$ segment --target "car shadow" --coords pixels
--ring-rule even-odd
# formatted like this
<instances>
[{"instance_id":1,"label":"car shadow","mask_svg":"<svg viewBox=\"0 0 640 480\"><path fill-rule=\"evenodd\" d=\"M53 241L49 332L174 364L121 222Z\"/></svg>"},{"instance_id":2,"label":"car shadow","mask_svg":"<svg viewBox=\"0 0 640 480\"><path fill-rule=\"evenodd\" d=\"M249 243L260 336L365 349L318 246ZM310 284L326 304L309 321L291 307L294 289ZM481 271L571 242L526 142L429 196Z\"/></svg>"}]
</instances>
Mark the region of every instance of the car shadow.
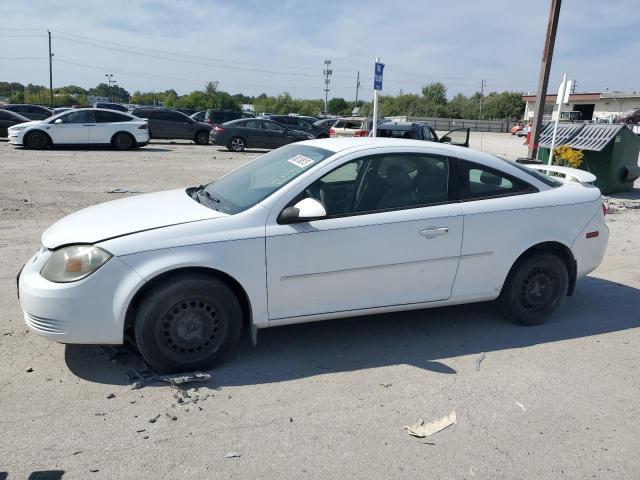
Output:
<instances>
[{"instance_id":1,"label":"car shadow","mask_svg":"<svg viewBox=\"0 0 640 480\"><path fill-rule=\"evenodd\" d=\"M231 153L240 154L244 154L263 153L267 153L272 150L266 149L246 149L240 152L233 152L225 148L220 148L216 150L219 152Z\"/></svg>"},{"instance_id":2,"label":"car shadow","mask_svg":"<svg viewBox=\"0 0 640 480\"><path fill-rule=\"evenodd\" d=\"M441 374L457 374L443 359L536 345L597 335L640 327L640 291L633 287L597 278L588 277L580 281L574 295L568 298L557 315L547 323L533 327L524 327L510 323L498 315L492 303L447 307L294 325L261 330L256 348L245 337L233 356L213 370L209 386L213 388L281 382L332 373L354 371L396 365L410 365ZM77 376L91 382L126 385L128 366L108 361L98 347L67 345L65 359L69 369Z\"/></svg>"}]
</instances>

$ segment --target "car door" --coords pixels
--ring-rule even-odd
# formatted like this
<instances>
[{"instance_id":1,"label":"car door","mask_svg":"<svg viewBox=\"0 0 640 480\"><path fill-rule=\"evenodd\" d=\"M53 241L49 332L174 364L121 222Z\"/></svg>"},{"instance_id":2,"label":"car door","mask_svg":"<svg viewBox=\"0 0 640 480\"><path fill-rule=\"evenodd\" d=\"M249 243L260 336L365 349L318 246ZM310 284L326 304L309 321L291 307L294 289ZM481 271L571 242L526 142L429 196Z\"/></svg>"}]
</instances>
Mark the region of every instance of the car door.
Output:
<instances>
[{"instance_id":1,"label":"car door","mask_svg":"<svg viewBox=\"0 0 640 480\"><path fill-rule=\"evenodd\" d=\"M74 110L60 116L46 128L52 139L54 144L85 144L89 142L89 130L95 126L95 120L92 110Z\"/></svg>"},{"instance_id":2,"label":"car door","mask_svg":"<svg viewBox=\"0 0 640 480\"><path fill-rule=\"evenodd\" d=\"M265 131L265 141L264 148L277 148L290 143L293 141L293 136L288 134L284 127L272 121L264 120L263 123L263 127Z\"/></svg>"},{"instance_id":3,"label":"car door","mask_svg":"<svg viewBox=\"0 0 640 480\"><path fill-rule=\"evenodd\" d=\"M461 209L458 203L449 202L449 163L447 157L423 153L391 153L373 156L348 155L342 165L292 193L284 207L291 206L306 197L313 197L324 204L328 214L325 218L295 224L278 224L277 217L284 205L277 205L267 221L266 231L267 278L269 319L275 321L297 317L444 300L450 297L459 259L463 229Z\"/></svg>"},{"instance_id":4,"label":"car door","mask_svg":"<svg viewBox=\"0 0 640 480\"><path fill-rule=\"evenodd\" d=\"M114 112L97 110L94 112L95 122L95 126L89 130L89 143L100 144L109 144L111 141L113 136L116 132L121 130L122 123L130 121L131 117Z\"/></svg>"},{"instance_id":5,"label":"car door","mask_svg":"<svg viewBox=\"0 0 640 480\"><path fill-rule=\"evenodd\" d=\"M262 122L259 120L248 120L240 123L244 126L242 134L248 148L264 148L268 146L266 140L266 130L262 128Z\"/></svg>"},{"instance_id":6,"label":"car door","mask_svg":"<svg viewBox=\"0 0 640 480\"><path fill-rule=\"evenodd\" d=\"M459 129L454 129L448 132L439 139L439 143L445 143L453 145L465 147L469 147L469 142L470 128L457 128Z\"/></svg>"},{"instance_id":7,"label":"car door","mask_svg":"<svg viewBox=\"0 0 640 480\"><path fill-rule=\"evenodd\" d=\"M7 110L0 109L0 136L6 137L8 128L23 122L28 119L21 120L19 116Z\"/></svg>"},{"instance_id":8,"label":"car door","mask_svg":"<svg viewBox=\"0 0 640 480\"><path fill-rule=\"evenodd\" d=\"M185 114L180 112L168 112L171 128L173 131L174 138L186 139L190 140L194 138L195 134L194 126L195 122Z\"/></svg>"}]
</instances>

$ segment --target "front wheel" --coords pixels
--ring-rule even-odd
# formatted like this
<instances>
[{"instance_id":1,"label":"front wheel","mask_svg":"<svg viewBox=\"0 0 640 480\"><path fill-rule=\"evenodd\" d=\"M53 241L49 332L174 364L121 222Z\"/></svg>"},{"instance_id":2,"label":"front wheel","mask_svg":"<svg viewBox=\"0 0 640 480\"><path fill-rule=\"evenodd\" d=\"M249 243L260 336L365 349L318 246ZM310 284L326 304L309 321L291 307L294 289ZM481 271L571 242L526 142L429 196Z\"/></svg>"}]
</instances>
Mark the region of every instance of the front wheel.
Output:
<instances>
[{"instance_id":1,"label":"front wheel","mask_svg":"<svg viewBox=\"0 0 640 480\"><path fill-rule=\"evenodd\" d=\"M221 360L238 341L242 327L242 311L238 300L232 290L219 280L202 274L193 274L176 277L164 282L144 298L135 315L135 338L139 351L147 362L157 371L171 373L208 369Z\"/></svg>"},{"instance_id":2,"label":"front wheel","mask_svg":"<svg viewBox=\"0 0 640 480\"><path fill-rule=\"evenodd\" d=\"M49 139L45 133L39 131L35 131L28 134L24 140L24 144L27 148L39 150L45 149L49 143Z\"/></svg>"},{"instance_id":3,"label":"front wheel","mask_svg":"<svg viewBox=\"0 0 640 480\"><path fill-rule=\"evenodd\" d=\"M235 152L240 152L244 150L246 146L245 140L239 137L234 137L229 141L228 145L228 149Z\"/></svg>"},{"instance_id":4,"label":"front wheel","mask_svg":"<svg viewBox=\"0 0 640 480\"><path fill-rule=\"evenodd\" d=\"M567 268L562 260L555 255L544 253L533 253L516 262L509 274L498 299L498 304L502 312L508 319L524 325L536 325L542 323L549 317L558 310L567 294L569 282L569 277Z\"/></svg>"}]
</instances>

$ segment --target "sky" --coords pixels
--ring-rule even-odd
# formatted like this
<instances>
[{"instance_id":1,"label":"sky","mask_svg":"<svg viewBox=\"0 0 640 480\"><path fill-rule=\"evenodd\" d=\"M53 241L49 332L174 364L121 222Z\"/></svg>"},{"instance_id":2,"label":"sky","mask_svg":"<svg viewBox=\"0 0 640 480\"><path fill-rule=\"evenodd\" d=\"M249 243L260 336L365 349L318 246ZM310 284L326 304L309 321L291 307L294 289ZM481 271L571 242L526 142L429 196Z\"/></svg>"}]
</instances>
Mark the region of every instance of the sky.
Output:
<instances>
[{"instance_id":1,"label":"sky","mask_svg":"<svg viewBox=\"0 0 640 480\"><path fill-rule=\"evenodd\" d=\"M218 81L220 90L251 95L289 93L296 98L324 98L323 61L330 58L332 71L329 96L354 100L358 69L362 78L359 99L371 99L375 57L385 64L383 94L416 93L428 82L441 81L447 85L449 98L459 92L470 94L479 90L482 79L486 80L485 92L509 90L535 93L550 4L550 0L439 0L365 0L153 0L66 1L30 0L23 2L0 0L0 80L48 85L47 28L52 31L53 87L72 84L90 88L105 80L105 73L111 73L119 85L131 92L174 89L180 94L204 88L206 81ZM577 81L577 91L640 91L640 3L636 0L564 0L561 10L549 91L556 90L564 72Z\"/></svg>"}]
</instances>

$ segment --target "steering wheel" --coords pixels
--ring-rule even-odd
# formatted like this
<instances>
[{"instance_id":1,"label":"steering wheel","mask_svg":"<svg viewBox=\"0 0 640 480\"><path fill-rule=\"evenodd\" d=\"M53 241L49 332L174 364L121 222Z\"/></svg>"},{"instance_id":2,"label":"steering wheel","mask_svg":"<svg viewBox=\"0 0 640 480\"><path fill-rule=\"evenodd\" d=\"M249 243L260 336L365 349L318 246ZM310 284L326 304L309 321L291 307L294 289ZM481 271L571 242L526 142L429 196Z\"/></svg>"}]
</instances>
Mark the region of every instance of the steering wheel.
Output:
<instances>
[{"instance_id":1,"label":"steering wheel","mask_svg":"<svg viewBox=\"0 0 640 480\"><path fill-rule=\"evenodd\" d=\"M319 201L324 205L324 191L322 187L324 186L324 182L318 181L310 185L305 189L305 194L309 197L313 198Z\"/></svg>"}]
</instances>

